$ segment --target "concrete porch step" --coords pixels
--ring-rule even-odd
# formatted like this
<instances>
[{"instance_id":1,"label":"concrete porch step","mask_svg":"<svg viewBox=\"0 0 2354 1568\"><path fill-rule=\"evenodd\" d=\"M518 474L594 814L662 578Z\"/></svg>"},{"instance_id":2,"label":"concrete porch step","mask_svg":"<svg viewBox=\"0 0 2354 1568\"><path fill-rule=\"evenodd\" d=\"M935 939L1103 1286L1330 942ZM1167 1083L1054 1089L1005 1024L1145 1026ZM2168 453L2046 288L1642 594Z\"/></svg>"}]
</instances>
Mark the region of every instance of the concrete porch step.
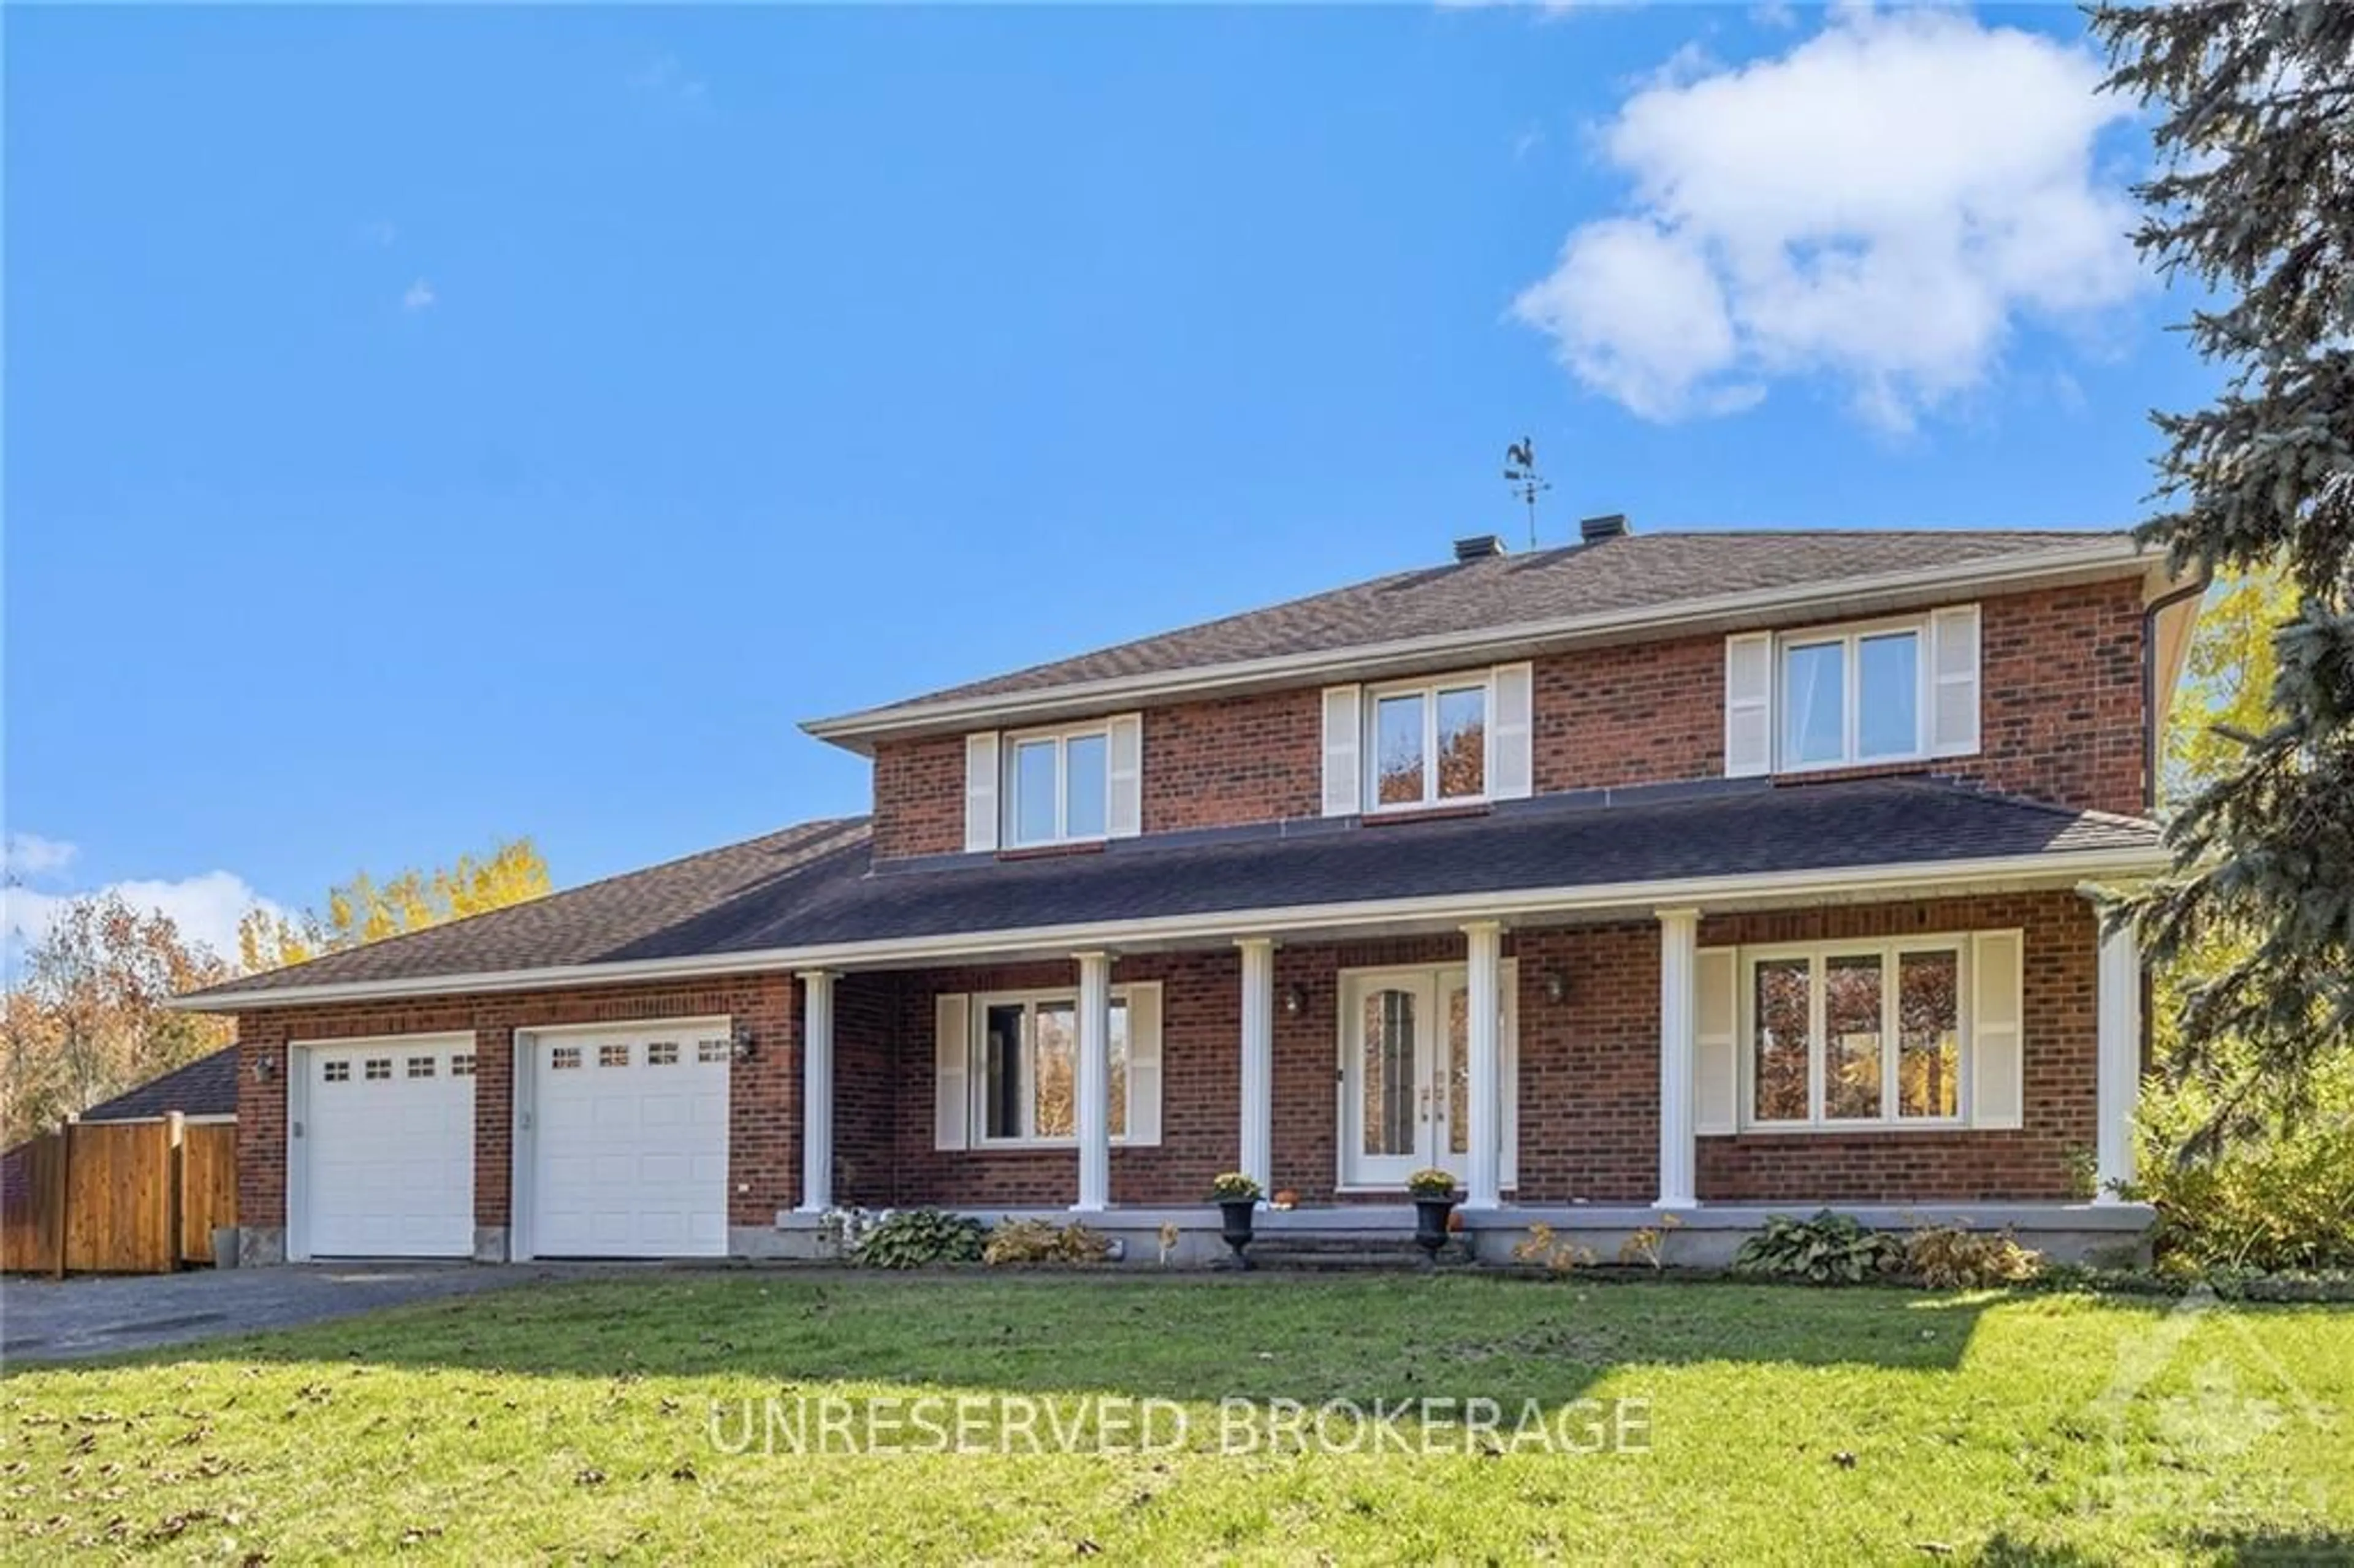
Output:
<instances>
[{"instance_id":1,"label":"concrete porch step","mask_svg":"<svg viewBox=\"0 0 2354 1568\"><path fill-rule=\"evenodd\" d=\"M1310 1272L1365 1270L1421 1270L1425 1255L1409 1239L1357 1234L1325 1236L1262 1236L1250 1246L1248 1256L1259 1269ZM1470 1262L1470 1251L1458 1240L1452 1240L1437 1255L1437 1262L1441 1267L1463 1266Z\"/></svg>"}]
</instances>

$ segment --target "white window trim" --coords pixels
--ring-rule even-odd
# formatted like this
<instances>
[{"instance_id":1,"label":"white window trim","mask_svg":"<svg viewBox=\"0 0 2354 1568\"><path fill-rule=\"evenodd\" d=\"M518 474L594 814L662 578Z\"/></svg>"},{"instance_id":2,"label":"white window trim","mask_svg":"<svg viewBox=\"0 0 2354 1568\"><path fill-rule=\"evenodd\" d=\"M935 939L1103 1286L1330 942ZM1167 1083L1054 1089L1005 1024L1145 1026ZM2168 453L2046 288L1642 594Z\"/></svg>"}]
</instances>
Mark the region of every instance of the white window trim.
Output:
<instances>
[{"instance_id":1,"label":"white window trim","mask_svg":"<svg viewBox=\"0 0 2354 1568\"><path fill-rule=\"evenodd\" d=\"M1776 774L1799 774L1914 762L1930 758L1931 705L1935 697L1931 669L1934 654L1931 618L1926 614L1812 628L1776 634L1770 672L1773 731L1771 737ZM1864 641L1906 632L1914 635L1915 653L1914 743L1907 751L1865 756L1860 753L1861 681L1860 645ZM1832 760L1800 762L1786 756L1788 693L1786 679L1786 658L1795 651L1834 644L1842 646L1842 721L1841 757Z\"/></svg>"},{"instance_id":2,"label":"white window trim","mask_svg":"<svg viewBox=\"0 0 2354 1568\"><path fill-rule=\"evenodd\" d=\"M1110 721L1107 719L1076 725L1003 732L999 736L1000 846L1005 850L1021 850L1105 842L1109 836L1113 802ZM1051 741L1055 746L1055 832L1050 838L1024 839L1019 836L1020 806L1018 757L1023 745ZM1101 739L1105 750L1103 832L1074 835L1068 830L1068 745L1073 739Z\"/></svg>"},{"instance_id":3,"label":"white window trim","mask_svg":"<svg viewBox=\"0 0 2354 1568\"><path fill-rule=\"evenodd\" d=\"M1494 769L1493 739L1495 699L1493 670L1478 670L1433 678L1416 678L1365 685L1360 710L1360 764L1363 815L1376 815L1489 803L1491 800ZM1423 700L1424 790L1420 798L1413 801L1384 803L1379 800L1380 764L1378 711L1382 700L1418 694ZM1454 693L1476 689L1482 698L1482 789L1475 794L1443 796L1438 793L1437 739L1437 698L1441 693Z\"/></svg>"},{"instance_id":4,"label":"white window trim","mask_svg":"<svg viewBox=\"0 0 2354 1568\"><path fill-rule=\"evenodd\" d=\"M1738 1132L1814 1135L1863 1132L1953 1131L1972 1127L1970 1084L1976 1050L1970 1003L1970 932L1746 946L1735 949L1738 981ZM1950 953L1956 959L1956 1023L1959 1047L1955 1117L1899 1117L1896 1111L1901 1044L1897 1023L1899 956L1924 953ZM1881 1116L1870 1118L1826 1118L1823 1114L1826 1062L1828 1057L1826 964L1833 957L1874 957L1882 964ZM1809 992L1808 1116L1805 1120L1767 1120L1755 1116L1755 969L1760 962L1797 958L1810 959Z\"/></svg>"},{"instance_id":5,"label":"white window trim","mask_svg":"<svg viewBox=\"0 0 2354 1568\"><path fill-rule=\"evenodd\" d=\"M968 1134L965 1146L971 1150L1071 1150L1077 1148L1078 1137L992 1137L987 1133L987 1013L992 1006L1021 1004L1033 1010L1044 1003L1068 1003L1076 1013L1077 993L1076 987L972 993L969 996L967 1061ZM1130 1063L1124 1082L1128 1097L1122 1125L1134 1126L1133 1013L1131 1009ZM1110 989L1110 1001L1117 1005L1127 1004L1133 986L1117 984ZM1122 1148L1130 1140L1125 1131L1110 1136L1110 1145ZM1025 1116L1034 1109L1034 1100L1025 1109Z\"/></svg>"}]
</instances>

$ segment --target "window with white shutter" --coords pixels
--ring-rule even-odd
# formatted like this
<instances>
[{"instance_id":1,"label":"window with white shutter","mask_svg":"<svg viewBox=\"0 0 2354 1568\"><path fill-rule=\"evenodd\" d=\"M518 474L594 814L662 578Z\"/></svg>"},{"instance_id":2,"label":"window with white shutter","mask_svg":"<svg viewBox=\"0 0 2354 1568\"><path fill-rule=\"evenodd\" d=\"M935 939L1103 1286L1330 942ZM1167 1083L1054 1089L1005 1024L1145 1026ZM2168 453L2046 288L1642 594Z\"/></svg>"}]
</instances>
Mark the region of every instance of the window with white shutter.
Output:
<instances>
[{"instance_id":1,"label":"window with white shutter","mask_svg":"<svg viewBox=\"0 0 2354 1568\"><path fill-rule=\"evenodd\" d=\"M1969 1119L1974 1127L2014 1129L2023 1124L2023 932L1979 932L1972 938L1970 1032L1972 1049Z\"/></svg>"},{"instance_id":2,"label":"window with white shutter","mask_svg":"<svg viewBox=\"0 0 2354 1568\"><path fill-rule=\"evenodd\" d=\"M1974 754L1980 747L1979 608L1967 604L1923 615L1773 633L1744 633L1725 639L1725 770L1728 777L1796 772Z\"/></svg>"},{"instance_id":3,"label":"window with white shutter","mask_svg":"<svg viewBox=\"0 0 2354 1568\"><path fill-rule=\"evenodd\" d=\"M2003 1128L2020 1126L2024 1096L2020 1068L2022 934L2015 930L1767 945L1702 951L1697 978L1700 1130L1820 1131L1947 1128ZM1718 1098L1723 1074L1716 1052L1730 1022L1737 1086L1728 1107ZM1737 976L1737 991L1728 997L1727 981Z\"/></svg>"},{"instance_id":4,"label":"window with white shutter","mask_svg":"<svg viewBox=\"0 0 2354 1568\"><path fill-rule=\"evenodd\" d=\"M993 732L970 735L966 743L966 785L964 847L969 852L990 852L998 846L998 817L999 737Z\"/></svg>"},{"instance_id":5,"label":"window with white shutter","mask_svg":"<svg viewBox=\"0 0 2354 1568\"><path fill-rule=\"evenodd\" d=\"M1980 748L1981 668L1979 607L1971 604L1935 611L1930 621L1929 752L1937 757L1975 755Z\"/></svg>"},{"instance_id":6,"label":"window with white shutter","mask_svg":"<svg viewBox=\"0 0 2354 1568\"><path fill-rule=\"evenodd\" d=\"M1490 674L1488 793L1493 799L1522 799L1532 792L1533 671L1528 662L1495 666Z\"/></svg>"},{"instance_id":7,"label":"window with white shutter","mask_svg":"<svg viewBox=\"0 0 2354 1568\"><path fill-rule=\"evenodd\" d=\"M995 737L995 848L1018 849L1134 836L1141 830L1142 715L1128 714L1071 726L1006 733ZM978 811L982 797L975 789L969 791L970 810Z\"/></svg>"},{"instance_id":8,"label":"window with white shutter","mask_svg":"<svg viewBox=\"0 0 2354 1568\"><path fill-rule=\"evenodd\" d=\"M1361 687L1352 683L1325 688L1321 701L1322 816L1355 816L1361 809Z\"/></svg>"},{"instance_id":9,"label":"window with white shutter","mask_svg":"<svg viewBox=\"0 0 2354 1568\"><path fill-rule=\"evenodd\" d=\"M962 994L943 994L936 997L936 1149L962 1150L968 1143L969 1098L966 1075L970 1037L969 998Z\"/></svg>"},{"instance_id":10,"label":"window with white shutter","mask_svg":"<svg viewBox=\"0 0 2354 1568\"><path fill-rule=\"evenodd\" d=\"M1078 1022L1074 990L940 995L936 1012L936 1147L943 1150L1006 1147L1071 1147L1076 1143ZM1161 1140L1162 1077L1162 993L1160 982L1139 982L1112 988L1110 1057L1111 1141L1119 1146L1153 1145Z\"/></svg>"},{"instance_id":11,"label":"window with white shutter","mask_svg":"<svg viewBox=\"0 0 2354 1568\"><path fill-rule=\"evenodd\" d=\"M1770 773L1774 762L1773 735L1774 638L1770 632L1727 637L1725 651L1725 771L1728 778Z\"/></svg>"},{"instance_id":12,"label":"window with white shutter","mask_svg":"<svg viewBox=\"0 0 2354 1568\"><path fill-rule=\"evenodd\" d=\"M1739 969L1736 948L1702 948L1695 957L1695 1132L1705 1135L1732 1133L1737 1129L1739 1093Z\"/></svg>"}]
</instances>

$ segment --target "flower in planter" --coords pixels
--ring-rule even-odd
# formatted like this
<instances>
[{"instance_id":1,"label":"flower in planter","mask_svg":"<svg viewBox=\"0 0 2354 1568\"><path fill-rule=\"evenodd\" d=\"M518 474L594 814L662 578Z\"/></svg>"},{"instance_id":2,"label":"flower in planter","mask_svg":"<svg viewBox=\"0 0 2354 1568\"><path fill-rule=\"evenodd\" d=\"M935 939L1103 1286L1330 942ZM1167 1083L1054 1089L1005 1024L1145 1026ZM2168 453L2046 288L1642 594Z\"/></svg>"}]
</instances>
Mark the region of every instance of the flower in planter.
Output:
<instances>
[{"instance_id":1,"label":"flower in planter","mask_svg":"<svg viewBox=\"0 0 2354 1568\"><path fill-rule=\"evenodd\" d=\"M1458 1192L1456 1180L1451 1172L1437 1168L1424 1168L1408 1174L1405 1184L1411 1195L1418 1199L1453 1198Z\"/></svg>"},{"instance_id":2,"label":"flower in planter","mask_svg":"<svg viewBox=\"0 0 2354 1568\"><path fill-rule=\"evenodd\" d=\"M1262 1189L1258 1181L1248 1174L1238 1171L1229 1171L1215 1176L1211 1184L1211 1195L1214 1201L1221 1202L1255 1202L1262 1195Z\"/></svg>"}]
</instances>

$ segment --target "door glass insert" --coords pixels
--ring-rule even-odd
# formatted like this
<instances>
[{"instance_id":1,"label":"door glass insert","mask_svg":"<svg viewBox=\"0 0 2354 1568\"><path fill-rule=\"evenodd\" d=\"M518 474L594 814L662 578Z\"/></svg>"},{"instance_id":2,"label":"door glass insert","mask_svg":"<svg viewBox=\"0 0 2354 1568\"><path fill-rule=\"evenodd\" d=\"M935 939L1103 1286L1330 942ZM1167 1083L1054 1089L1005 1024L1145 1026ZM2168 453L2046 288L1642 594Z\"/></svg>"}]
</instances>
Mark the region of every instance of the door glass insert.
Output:
<instances>
[{"instance_id":1,"label":"door glass insert","mask_svg":"<svg viewBox=\"0 0 2354 1568\"><path fill-rule=\"evenodd\" d=\"M1416 996L1411 991L1386 989L1369 991L1363 1002L1362 1079L1363 1108L1363 1152L1369 1155L1411 1155L1416 1143Z\"/></svg>"}]
</instances>

